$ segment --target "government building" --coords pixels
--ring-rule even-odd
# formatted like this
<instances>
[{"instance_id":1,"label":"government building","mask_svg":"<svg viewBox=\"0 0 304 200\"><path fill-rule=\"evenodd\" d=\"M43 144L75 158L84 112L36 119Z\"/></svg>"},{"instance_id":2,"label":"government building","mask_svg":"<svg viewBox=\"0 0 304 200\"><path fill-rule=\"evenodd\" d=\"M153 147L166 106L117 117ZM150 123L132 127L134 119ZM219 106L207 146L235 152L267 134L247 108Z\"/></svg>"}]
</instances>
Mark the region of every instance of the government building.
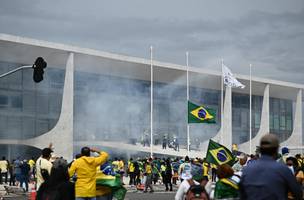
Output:
<instances>
[{"instance_id":1,"label":"government building","mask_svg":"<svg viewBox=\"0 0 304 200\"><path fill-rule=\"evenodd\" d=\"M282 146L287 146L291 149L302 149L302 91L304 85L256 77L252 77L252 103L251 128L252 132L251 149L249 143L250 135L249 96L249 75L236 75L237 79L245 85L245 89L225 87L223 115L221 111L221 73L208 68L189 67L147 59L137 58L89 49L4 34L0 34L0 75L21 66L32 65L37 57L43 57L47 63L44 75L44 80L39 83L33 82L33 69L25 69L0 79L0 155L12 159L19 157L26 158L39 155L41 149L53 143L55 154L71 160L82 146L95 146L99 148L104 148L111 152L130 153L155 151L155 154L164 154L185 156L187 147L187 68L189 72L189 101L215 110L216 124L189 124L190 151L204 158L209 138L217 141L231 149L232 144L237 144L239 151L254 152L259 143L259 139L267 132L276 134L279 138ZM169 150L162 150L160 146L164 137L171 141L175 138L179 140L180 151ZM143 141L150 138L152 129L153 147L142 145ZM151 67L153 71L153 79L151 82Z\"/></svg>"}]
</instances>

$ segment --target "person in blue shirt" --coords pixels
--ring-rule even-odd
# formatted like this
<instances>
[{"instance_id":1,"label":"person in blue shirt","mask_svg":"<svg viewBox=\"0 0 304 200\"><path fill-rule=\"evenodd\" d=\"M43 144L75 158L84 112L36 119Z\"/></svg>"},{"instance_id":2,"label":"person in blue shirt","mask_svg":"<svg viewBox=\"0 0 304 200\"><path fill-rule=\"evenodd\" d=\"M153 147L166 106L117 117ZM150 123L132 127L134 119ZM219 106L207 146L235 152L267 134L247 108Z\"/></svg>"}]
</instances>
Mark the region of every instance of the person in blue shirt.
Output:
<instances>
[{"instance_id":1,"label":"person in blue shirt","mask_svg":"<svg viewBox=\"0 0 304 200\"><path fill-rule=\"evenodd\" d=\"M261 138L260 145L261 158L250 165L244 168L240 183L240 199L245 200L260 200L264 199L271 200L283 200L287 199L288 192L291 192L295 200L296 199L302 199L302 190L296 179L289 169L284 164L276 162L275 158L276 158L279 146L279 141L275 134L267 134Z\"/></svg>"}]
</instances>

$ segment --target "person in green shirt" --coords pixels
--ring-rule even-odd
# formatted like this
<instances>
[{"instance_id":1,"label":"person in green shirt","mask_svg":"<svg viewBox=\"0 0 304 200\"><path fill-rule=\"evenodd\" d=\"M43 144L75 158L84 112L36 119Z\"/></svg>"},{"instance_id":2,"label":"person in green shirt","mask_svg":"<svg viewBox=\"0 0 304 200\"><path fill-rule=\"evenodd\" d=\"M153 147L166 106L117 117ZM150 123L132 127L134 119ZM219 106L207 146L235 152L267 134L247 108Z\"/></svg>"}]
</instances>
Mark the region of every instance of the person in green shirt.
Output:
<instances>
[{"instance_id":1,"label":"person in green shirt","mask_svg":"<svg viewBox=\"0 0 304 200\"><path fill-rule=\"evenodd\" d=\"M217 174L219 180L216 182L214 195L215 199L221 199L234 198L238 198L239 196L239 186L240 178L238 175L234 175L234 172L232 168L228 164L224 164L219 166L218 165Z\"/></svg>"}]
</instances>

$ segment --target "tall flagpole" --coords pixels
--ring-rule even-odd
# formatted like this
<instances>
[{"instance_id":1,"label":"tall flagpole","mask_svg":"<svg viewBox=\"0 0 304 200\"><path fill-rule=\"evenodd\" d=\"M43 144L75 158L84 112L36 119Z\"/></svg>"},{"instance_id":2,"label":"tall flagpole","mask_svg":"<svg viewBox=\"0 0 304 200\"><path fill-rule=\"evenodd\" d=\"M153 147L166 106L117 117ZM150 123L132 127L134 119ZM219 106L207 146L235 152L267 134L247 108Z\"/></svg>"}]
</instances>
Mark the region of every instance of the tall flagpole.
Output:
<instances>
[{"instance_id":1,"label":"tall flagpole","mask_svg":"<svg viewBox=\"0 0 304 200\"><path fill-rule=\"evenodd\" d=\"M187 75L187 104L188 106L189 96L189 52L186 52L186 59ZM190 147L190 139L189 124L187 121L187 154L189 157Z\"/></svg>"},{"instance_id":2,"label":"tall flagpole","mask_svg":"<svg viewBox=\"0 0 304 200\"><path fill-rule=\"evenodd\" d=\"M249 121L250 121L249 128L249 146L250 150L249 151L251 155L252 153L252 66L250 63L250 95L249 108L250 106L249 113L250 116Z\"/></svg>"},{"instance_id":3,"label":"tall flagpole","mask_svg":"<svg viewBox=\"0 0 304 200\"><path fill-rule=\"evenodd\" d=\"M153 48L154 47L150 46L150 78L151 84L150 82L151 87L150 92L150 155L152 159L153 157Z\"/></svg>"},{"instance_id":4,"label":"tall flagpole","mask_svg":"<svg viewBox=\"0 0 304 200\"><path fill-rule=\"evenodd\" d=\"M221 73L222 71L221 78L221 128L220 143L223 143L223 139L224 127L224 82L223 78L224 80L223 73L223 58L221 61Z\"/></svg>"}]
</instances>

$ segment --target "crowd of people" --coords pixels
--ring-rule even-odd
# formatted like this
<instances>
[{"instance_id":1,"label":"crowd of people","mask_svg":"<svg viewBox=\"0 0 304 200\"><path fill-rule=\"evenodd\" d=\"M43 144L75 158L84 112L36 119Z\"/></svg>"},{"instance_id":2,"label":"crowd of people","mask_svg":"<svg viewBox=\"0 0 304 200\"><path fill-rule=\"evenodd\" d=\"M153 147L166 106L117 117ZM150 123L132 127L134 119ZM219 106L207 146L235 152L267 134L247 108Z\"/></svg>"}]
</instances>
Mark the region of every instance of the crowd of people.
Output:
<instances>
[{"instance_id":1,"label":"crowd of people","mask_svg":"<svg viewBox=\"0 0 304 200\"><path fill-rule=\"evenodd\" d=\"M28 183L32 181L36 183L37 195L37 200L51 199L78 200L109 200L113 199L113 192L110 188L99 185L95 186L98 172L119 177L121 185L128 184L130 188L144 192L148 192L153 193L155 187L161 188L165 191L173 191L173 184L178 188L175 194L175 200L194 199L279 199L302 199L302 188L304 180L304 160L301 155L291 156L287 148L283 148L281 156L278 156L279 142L276 136L271 134L267 134L261 139L260 146L260 155L247 155L244 153L239 154L233 165L208 163L205 159L195 158L191 159L187 156L183 158L131 158L127 160L120 158L111 159L108 153L100 151L96 149L87 147L83 147L80 153L76 155L75 159L69 163L62 158L52 159L52 146L43 149L41 155L38 159L22 160L18 158L10 163L4 156L0 162L0 168L1 172L0 183L5 183L11 185L18 185L28 191L29 189ZM128 176L128 182L123 178ZM94 156L90 156L93 152Z\"/></svg>"}]
</instances>

